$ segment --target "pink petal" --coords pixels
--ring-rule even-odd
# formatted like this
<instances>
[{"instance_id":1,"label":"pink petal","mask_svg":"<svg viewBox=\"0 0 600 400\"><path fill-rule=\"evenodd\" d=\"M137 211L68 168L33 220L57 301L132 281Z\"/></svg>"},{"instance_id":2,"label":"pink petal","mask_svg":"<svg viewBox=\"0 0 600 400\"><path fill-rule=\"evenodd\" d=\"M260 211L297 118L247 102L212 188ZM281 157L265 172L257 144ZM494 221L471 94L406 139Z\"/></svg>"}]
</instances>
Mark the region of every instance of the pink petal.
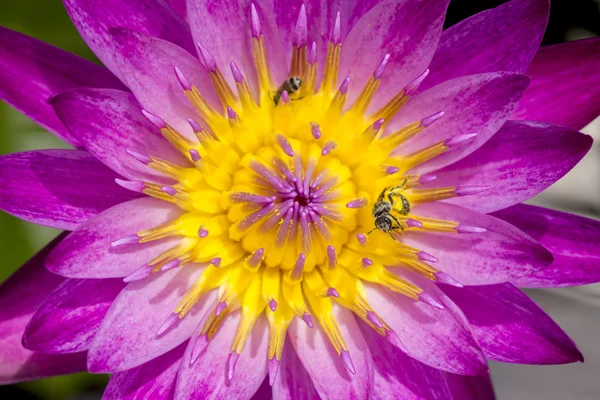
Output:
<instances>
[{"instance_id":1,"label":"pink petal","mask_svg":"<svg viewBox=\"0 0 600 400\"><path fill-rule=\"evenodd\" d=\"M443 187L465 185L482 185L489 186L488 190L473 195L461 196L447 200L447 202L484 213L492 212L524 201L543 191L563 176L577 164L589 150L592 144L591 137L569 129L544 123L527 121L509 121L481 147L462 160L434 172L437 180L427 187Z\"/></svg>"},{"instance_id":2,"label":"pink petal","mask_svg":"<svg viewBox=\"0 0 600 400\"><path fill-rule=\"evenodd\" d=\"M555 322L525 294L510 283L488 286L475 286L460 288L444 286L444 292L461 308L471 325L474 334L488 359L519 364L560 364L583 361L583 357L573 342Z\"/></svg>"},{"instance_id":3,"label":"pink petal","mask_svg":"<svg viewBox=\"0 0 600 400\"><path fill-rule=\"evenodd\" d=\"M162 1L132 0L125 1L119 0L107 0L103 1L91 0L64 0L65 7L75 26L90 48L107 67L125 83L128 75L127 71L121 71L117 62L113 40L110 33L111 28L126 28L150 36L169 41L192 52L194 48L188 25L173 10Z\"/></svg>"},{"instance_id":4,"label":"pink petal","mask_svg":"<svg viewBox=\"0 0 600 400\"><path fill-rule=\"evenodd\" d=\"M439 202L414 206L414 215L458 222L462 226L484 228L485 232L473 233L428 233L410 232L404 238L403 242L431 254L440 260L434 266L464 285L484 285L505 282L529 275L546 267L552 262L552 254L528 235L511 225L499 219L454 205Z\"/></svg>"},{"instance_id":5,"label":"pink petal","mask_svg":"<svg viewBox=\"0 0 600 400\"><path fill-rule=\"evenodd\" d=\"M600 102L597 100L600 96L600 38L594 38L544 47L539 50L526 72L531 78L531 83L511 118L545 121L579 130L595 119L600 113Z\"/></svg>"},{"instance_id":6,"label":"pink petal","mask_svg":"<svg viewBox=\"0 0 600 400\"><path fill-rule=\"evenodd\" d=\"M208 101L214 105L219 104L208 74L200 62L185 50L169 42L124 29L111 29L111 37L116 50L115 61L123 74L127 84L143 108L165 120L182 134L192 135L192 131L186 118L195 117L197 113L194 107L186 96L175 72L175 66L194 84Z\"/></svg>"},{"instance_id":7,"label":"pink petal","mask_svg":"<svg viewBox=\"0 0 600 400\"><path fill-rule=\"evenodd\" d=\"M368 343L374 361L375 373L374 397L378 399L387 400L399 399L408 400L432 400L444 399L451 400L451 395L445 379L445 373L441 370L430 367L410 357L388 343L372 329L363 325L361 329Z\"/></svg>"},{"instance_id":8,"label":"pink petal","mask_svg":"<svg viewBox=\"0 0 600 400\"><path fill-rule=\"evenodd\" d=\"M364 399L369 397L373 389L373 362L369 353L367 344L351 312L334 304L334 316L338 323L342 334L345 340L356 371L355 375L350 373L315 319L315 327L311 329L306 324L295 319L290 326L288 332L288 337L304 367L310 376L317 392L323 398L333 398L346 399L351 398Z\"/></svg>"},{"instance_id":9,"label":"pink petal","mask_svg":"<svg viewBox=\"0 0 600 400\"><path fill-rule=\"evenodd\" d=\"M267 359L268 337L267 324L264 317L259 318L249 336L247 343L236 364L233 378L230 382L228 378L228 360L235 332L240 319L239 311L227 318L203 352L191 366L190 361L194 342L199 332L200 327L190 342L191 345L187 347L179 372L176 386L175 399L202 399L213 398L250 399L262 384L267 373Z\"/></svg>"},{"instance_id":10,"label":"pink petal","mask_svg":"<svg viewBox=\"0 0 600 400\"><path fill-rule=\"evenodd\" d=\"M141 154L159 157L185 166L187 161L167 140L162 137L155 127L141 112L141 107L137 102L132 94L116 90L84 89L79 89L63 93L54 97L51 102L58 116L82 145L99 160L119 174L133 180L148 180L161 182L171 182L162 175L134 159L127 151L134 151Z\"/></svg>"},{"instance_id":11,"label":"pink petal","mask_svg":"<svg viewBox=\"0 0 600 400\"><path fill-rule=\"evenodd\" d=\"M377 94L378 99L373 106L381 105L395 95L407 84L426 70L433 55L441 33L446 10L449 0L431 0L426 2L407 0L384 0L371 9L359 19L342 45L340 72L341 79L349 75L352 79L348 98L355 98L360 92L385 54L390 54L390 59L381 81Z\"/></svg>"},{"instance_id":12,"label":"pink petal","mask_svg":"<svg viewBox=\"0 0 600 400\"><path fill-rule=\"evenodd\" d=\"M423 90L459 76L500 71L506 71L523 73L531 62L541 42L548 20L550 4L548 0L514 0L505 3L496 8L484 11L468 18L442 32L439 44L429 68L431 72L420 87Z\"/></svg>"},{"instance_id":13,"label":"pink petal","mask_svg":"<svg viewBox=\"0 0 600 400\"><path fill-rule=\"evenodd\" d=\"M114 181L116 174L100 163L85 150L45 150L17 153L0 156L0 209L27 221L60 229L73 230L98 213L110 207L139 196L118 186Z\"/></svg>"},{"instance_id":14,"label":"pink petal","mask_svg":"<svg viewBox=\"0 0 600 400\"><path fill-rule=\"evenodd\" d=\"M270 1L262 0L235 0L231 1L220 1L213 3L202 1L188 1L188 16L194 40L206 48L215 59L217 66L227 79L230 85L234 85L234 81L230 73L229 63L233 61L237 64L244 76L255 90L257 80L254 70L254 63L252 53L252 34L250 18L251 12L251 2L255 5L260 22L261 29L264 37L270 67L274 73L275 84L279 85L287 76L288 66L280 40L272 5Z\"/></svg>"},{"instance_id":15,"label":"pink petal","mask_svg":"<svg viewBox=\"0 0 600 400\"><path fill-rule=\"evenodd\" d=\"M139 399L168 400L172 399L175 380L182 358L187 343L183 343L169 352L135 368L113 374L103 394L102 400L132 400Z\"/></svg>"},{"instance_id":16,"label":"pink petal","mask_svg":"<svg viewBox=\"0 0 600 400\"><path fill-rule=\"evenodd\" d=\"M87 350L91 343L106 313L119 292L125 287L125 283L120 279L65 279L44 301L35 313L27 326L23 339L23 344L27 349L51 353L70 353Z\"/></svg>"},{"instance_id":17,"label":"pink petal","mask_svg":"<svg viewBox=\"0 0 600 400\"><path fill-rule=\"evenodd\" d=\"M0 26L0 98L20 111L73 146L79 146L78 142L63 125L47 102L49 98L56 93L64 91L81 86L91 87L122 88L122 84L106 69L74 55L25 35Z\"/></svg>"},{"instance_id":18,"label":"pink petal","mask_svg":"<svg viewBox=\"0 0 600 400\"><path fill-rule=\"evenodd\" d=\"M142 265L175 245L178 239L166 239L140 244L136 244L119 247L111 247L111 243L124 237L175 219L181 214L181 210L177 207L161 200L146 197L120 204L104 212L89 220L76 231L69 235L50 255L45 266L50 270L61 275L76 278L103 278L124 277L139 269Z\"/></svg>"},{"instance_id":19,"label":"pink petal","mask_svg":"<svg viewBox=\"0 0 600 400\"><path fill-rule=\"evenodd\" d=\"M5 384L63 374L85 371L86 367L86 353L59 355L33 352L24 348L21 343L21 339L26 326L38 307L51 292L63 282L64 278L49 272L43 266L47 254L65 235L61 235L36 255L0 286L0 383Z\"/></svg>"},{"instance_id":20,"label":"pink petal","mask_svg":"<svg viewBox=\"0 0 600 400\"><path fill-rule=\"evenodd\" d=\"M297 399L312 400L320 400L319 396L313 384L310 376L299 359L289 340L284 347L281 362L277 376L273 384L273 400L293 400Z\"/></svg>"},{"instance_id":21,"label":"pink petal","mask_svg":"<svg viewBox=\"0 0 600 400\"><path fill-rule=\"evenodd\" d=\"M398 275L413 282L444 305L444 309L441 310L426 304L375 286L369 285L366 289L368 300L372 307L390 326L396 333L402 343L406 347L409 356L429 366L453 373L465 375L479 375L488 371L484 355L472 334L468 323L461 311L435 284L415 274L400 270L394 270Z\"/></svg>"},{"instance_id":22,"label":"pink petal","mask_svg":"<svg viewBox=\"0 0 600 400\"><path fill-rule=\"evenodd\" d=\"M129 283L125 289L118 295L103 321L92 343L88 357L88 369L94 372L110 372L123 371L143 364L171 350L190 338L198 322L198 317L206 311L211 302L203 299L187 316L161 335L156 335L167 318L172 315L177 305L185 293L201 275L203 269L194 263L181 268L155 274L143 280Z\"/></svg>"},{"instance_id":23,"label":"pink petal","mask_svg":"<svg viewBox=\"0 0 600 400\"><path fill-rule=\"evenodd\" d=\"M426 91L410 100L391 121L387 132L391 132L443 110L444 116L397 150L397 154L409 154L434 144L459 135L470 134L478 134L472 140L458 145L439 156L413 169L414 173L425 173L450 164L466 156L478 148L500 129L515 108L529 81L527 77L520 74L500 72L462 77L445 82Z\"/></svg>"},{"instance_id":24,"label":"pink petal","mask_svg":"<svg viewBox=\"0 0 600 400\"><path fill-rule=\"evenodd\" d=\"M600 222L595 220L545 208L521 204L497 212L493 215L514 225L537 240L553 254L554 260L552 264L529 275L510 280L516 285L522 287L557 287L574 286L595 283L600 280Z\"/></svg>"}]
</instances>

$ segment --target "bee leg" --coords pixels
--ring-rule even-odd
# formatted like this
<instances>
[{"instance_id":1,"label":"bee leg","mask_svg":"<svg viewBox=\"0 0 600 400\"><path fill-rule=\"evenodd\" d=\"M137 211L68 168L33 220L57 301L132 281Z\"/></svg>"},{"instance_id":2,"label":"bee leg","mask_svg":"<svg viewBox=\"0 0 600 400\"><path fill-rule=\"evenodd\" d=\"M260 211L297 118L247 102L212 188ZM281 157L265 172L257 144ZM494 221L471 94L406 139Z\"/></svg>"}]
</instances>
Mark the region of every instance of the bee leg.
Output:
<instances>
[{"instance_id":1,"label":"bee leg","mask_svg":"<svg viewBox=\"0 0 600 400\"><path fill-rule=\"evenodd\" d=\"M403 233L404 229L401 224L399 220L394 216L390 214L390 217L395 221L397 225L396 227L392 227L393 230L397 230L399 228Z\"/></svg>"}]
</instances>

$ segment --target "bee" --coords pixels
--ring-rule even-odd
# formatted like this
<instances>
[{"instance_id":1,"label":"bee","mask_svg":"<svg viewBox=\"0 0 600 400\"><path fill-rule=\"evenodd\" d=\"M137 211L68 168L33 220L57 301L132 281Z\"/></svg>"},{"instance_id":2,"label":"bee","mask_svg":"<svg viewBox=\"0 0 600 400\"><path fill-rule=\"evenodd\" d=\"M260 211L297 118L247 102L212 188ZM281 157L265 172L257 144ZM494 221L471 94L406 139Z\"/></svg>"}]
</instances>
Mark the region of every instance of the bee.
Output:
<instances>
[{"instance_id":1,"label":"bee","mask_svg":"<svg viewBox=\"0 0 600 400\"><path fill-rule=\"evenodd\" d=\"M286 91L290 96L298 91L301 87L302 83L302 79L298 77L294 76L285 80L281 85L276 91L273 98L276 106L278 104L281 98L283 91Z\"/></svg>"},{"instance_id":2,"label":"bee","mask_svg":"<svg viewBox=\"0 0 600 400\"><path fill-rule=\"evenodd\" d=\"M400 222L392 213L393 210L404 216L410 213L411 207L409 202L401 192L405 187L406 181L401 185L391 187L387 187L383 189L372 209L372 214L375 219L374 223L375 227L369 232L370 233L377 229L389 234L393 238L392 232L400 230L404 230Z\"/></svg>"}]
</instances>

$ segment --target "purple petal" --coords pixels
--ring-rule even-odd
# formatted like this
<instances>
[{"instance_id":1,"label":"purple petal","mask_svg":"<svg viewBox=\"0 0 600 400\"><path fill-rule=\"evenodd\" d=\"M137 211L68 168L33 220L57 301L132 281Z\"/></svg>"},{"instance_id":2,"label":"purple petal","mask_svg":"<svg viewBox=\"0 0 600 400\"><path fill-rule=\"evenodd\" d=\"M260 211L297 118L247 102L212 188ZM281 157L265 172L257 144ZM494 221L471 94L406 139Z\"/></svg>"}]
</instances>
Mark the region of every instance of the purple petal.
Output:
<instances>
[{"instance_id":1,"label":"purple petal","mask_svg":"<svg viewBox=\"0 0 600 400\"><path fill-rule=\"evenodd\" d=\"M486 229L482 232L453 234L449 233L408 232L403 242L433 255L440 260L434 266L464 285L482 285L506 282L531 274L548 266L552 261L552 254L531 237L513 226L497 218L453 205L439 202L415 206L412 212L417 216L427 217L457 222L461 225Z\"/></svg>"},{"instance_id":2,"label":"purple petal","mask_svg":"<svg viewBox=\"0 0 600 400\"><path fill-rule=\"evenodd\" d=\"M123 88L122 84L105 68L45 43L0 26L0 98L20 111L73 146L78 146L79 142L68 131L63 125L47 102L50 97L56 93L80 86L106 88Z\"/></svg>"},{"instance_id":3,"label":"purple petal","mask_svg":"<svg viewBox=\"0 0 600 400\"><path fill-rule=\"evenodd\" d=\"M167 353L135 368L113 374L106 388L102 398L104 400L133 400L138 399L169 400L173 398L174 384L178 369L187 343L183 343Z\"/></svg>"},{"instance_id":4,"label":"purple petal","mask_svg":"<svg viewBox=\"0 0 600 400\"><path fill-rule=\"evenodd\" d=\"M430 89L410 100L390 122L389 133L439 111L445 111L442 118L396 150L398 154L408 154L458 135L477 133L476 137L413 169L415 173L425 173L440 168L464 157L478 148L500 129L515 108L527 85L529 80L525 75L501 72L486 74L474 75L453 79Z\"/></svg>"},{"instance_id":5,"label":"purple petal","mask_svg":"<svg viewBox=\"0 0 600 400\"><path fill-rule=\"evenodd\" d=\"M230 85L234 84L233 76L224 73L229 70L229 62L234 61L251 85L255 90L257 80L254 68L254 60L252 54L252 41L250 17L251 13L250 3L253 3L256 7L267 51L269 66L274 73L275 84L279 85L287 76L288 71L284 54L279 37L279 32L276 22L272 4L265 0L238 0L236 1L220 1L216 3L201 1L188 1L188 16L194 40L206 48L214 57L218 67L224 74ZM291 17L296 18L297 14Z\"/></svg>"},{"instance_id":6,"label":"purple petal","mask_svg":"<svg viewBox=\"0 0 600 400\"><path fill-rule=\"evenodd\" d=\"M446 373L444 373L448 387L452 395L452 399L466 399L489 400L494 400L496 399L491 379L489 374L478 376L468 376Z\"/></svg>"},{"instance_id":7,"label":"purple petal","mask_svg":"<svg viewBox=\"0 0 600 400\"><path fill-rule=\"evenodd\" d=\"M98 1L94 0L64 0L65 7L76 28L90 48L107 67L125 83L127 83L128 72L120 69L117 63L113 40L109 31L113 28L126 28L150 36L166 40L193 52L194 48L188 25L163 1L132 0L125 1L117 0Z\"/></svg>"},{"instance_id":8,"label":"purple petal","mask_svg":"<svg viewBox=\"0 0 600 400\"><path fill-rule=\"evenodd\" d=\"M50 376L86 371L86 353L82 352L73 354L59 355L33 352L23 347L21 341L25 328L35 311L49 294L64 281L64 278L49 272L44 268L44 262L48 253L65 235L61 235L29 261L0 286L0 383L5 384L27 380L32 380Z\"/></svg>"},{"instance_id":9,"label":"purple petal","mask_svg":"<svg viewBox=\"0 0 600 400\"><path fill-rule=\"evenodd\" d=\"M88 354L88 369L93 372L110 372L123 371L143 364L171 350L190 338L198 323L198 317L207 310L211 302L203 299L190 313L161 335L156 334L165 321L173 312L185 293L201 275L203 269L195 264L190 264L185 267L155 274L141 281L132 282L118 295L103 321L95 337Z\"/></svg>"},{"instance_id":10,"label":"purple petal","mask_svg":"<svg viewBox=\"0 0 600 400\"><path fill-rule=\"evenodd\" d=\"M362 399L369 398L373 388L373 362L370 355L367 344L351 312L334 304L334 316L340 327L340 331L346 342L348 350L358 374L351 374L344 364L342 359L336 352L329 340L320 327L310 328L304 323L295 319L291 324L288 331L288 337L304 367L310 376L317 392L323 398L331 398L348 399L353 398Z\"/></svg>"},{"instance_id":11,"label":"purple petal","mask_svg":"<svg viewBox=\"0 0 600 400\"><path fill-rule=\"evenodd\" d=\"M573 130L545 123L525 121L509 121L480 148L463 159L440 170L434 171L437 178L432 186L441 187L465 185L488 185L489 189L480 193L448 199L448 202L484 213L492 212L525 201L544 190L563 176L577 164L589 150L592 144L592 138Z\"/></svg>"},{"instance_id":12,"label":"purple petal","mask_svg":"<svg viewBox=\"0 0 600 400\"><path fill-rule=\"evenodd\" d=\"M350 76L353 80L349 90L349 99L358 95L375 69L378 61L386 54L390 54L389 66L384 73L377 94L378 100L373 105L381 105L399 92L402 88L426 69L432 57L441 34L445 13L449 0L413 1L384 0L375 6L359 19L348 35L342 46L340 70L340 77Z\"/></svg>"},{"instance_id":13,"label":"purple petal","mask_svg":"<svg viewBox=\"0 0 600 400\"><path fill-rule=\"evenodd\" d=\"M185 20L187 20L187 17L186 0L166 0L166 2L179 16Z\"/></svg>"},{"instance_id":14,"label":"purple petal","mask_svg":"<svg viewBox=\"0 0 600 400\"><path fill-rule=\"evenodd\" d=\"M169 42L124 29L111 29L111 38L116 49L115 61L124 75L127 84L143 108L147 111L158 116L171 125L181 133L193 137L187 118L196 116L197 112L185 94L175 72L175 66L193 83L207 100L214 105L220 104L217 98L207 72L199 61L185 50Z\"/></svg>"},{"instance_id":15,"label":"purple petal","mask_svg":"<svg viewBox=\"0 0 600 400\"><path fill-rule=\"evenodd\" d=\"M91 343L106 313L119 292L125 287L125 283L120 279L67 279L50 294L33 316L26 329L23 338L23 344L27 349L51 353L70 353L87 350Z\"/></svg>"},{"instance_id":16,"label":"purple petal","mask_svg":"<svg viewBox=\"0 0 600 400\"><path fill-rule=\"evenodd\" d=\"M269 381L268 377L264 379L262 384L252 397L250 400L260 400L273 399L273 395L271 385L270 386ZM307 399L310 400L312 399Z\"/></svg>"},{"instance_id":17,"label":"purple petal","mask_svg":"<svg viewBox=\"0 0 600 400\"><path fill-rule=\"evenodd\" d=\"M155 156L186 166L186 159L165 139L158 133L156 127L141 114L140 106L132 94L116 90L78 89L55 96L52 100L52 104L57 114L69 130L85 148L106 165L121 175L133 180L149 180L161 182L166 182L164 176L145 166L128 154L127 150L146 155Z\"/></svg>"},{"instance_id":18,"label":"purple petal","mask_svg":"<svg viewBox=\"0 0 600 400\"><path fill-rule=\"evenodd\" d=\"M365 287L368 299L373 308L381 317L396 333L407 350L409 356L431 367L454 373L466 375L478 375L484 373L487 369L485 358L470 330L468 322L458 307L433 283L413 273L397 269L392 271L404 279L408 279L444 304L444 309L440 310L426 304L372 285Z\"/></svg>"},{"instance_id":19,"label":"purple petal","mask_svg":"<svg viewBox=\"0 0 600 400\"><path fill-rule=\"evenodd\" d=\"M525 294L510 283L488 286L477 286L458 288L447 286L443 287L444 292L461 308L471 325L474 335L484 351L487 358L498 361L522 364L560 364L583 361L583 357L573 342L557 324Z\"/></svg>"},{"instance_id":20,"label":"purple petal","mask_svg":"<svg viewBox=\"0 0 600 400\"><path fill-rule=\"evenodd\" d=\"M452 400L451 395L445 380L445 374L442 370L430 367L410 357L388 343L378 334L370 328L362 325L361 329L368 343L373 358L375 369L375 375L374 398L389 400L395 399L412 400Z\"/></svg>"},{"instance_id":21,"label":"purple petal","mask_svg":"<svg viewBox=\"0 0 600 400\"><path fill-rule=\"evenodd\" d=\"M137 195L118 186L114 181L116 174L100 163L85 150L40 150L0 156L0 209L27 221L60 229L73 230L93 216L114 205L137 197Z\"/></svg>"},{"instance_id":22,"label":"purple petal","mask_svg":"<svg viewBox=\"0 0 600 400\"><path fill-rule=\"evenodd\" d=\"M541 48L536 55L526 73L532 78L531 83L511 118L545 121L579 130L595 119L600 113L600 102L596 99L600 98L600 38L565 43Z\"/></svg>"},{"instance_id":23,"label":"purple petal","mask_svg":"<svg viewBox=\"0 0 600 400\"><path fill-rule=\"evenodd\" d=\"M100 214L86 222L76 231L72 233L52 251L46 263L46 267L50 270L61 275L74 278L108 278L125 277L137 270L146 262L172 247L177 243L177 239L164 239L141 244L134 244L129 246L111 247L111 243L133 233L159 225L175 219L181 214L181 210L177 207L161 200L150 198L141 198L118 205Z\"/></svg>"},{"instance_id":24,"label":"purple petal","mask_svg":"<svg viewBox=\"0 0 600 400\"><path fill-rule=\"evenodd\" d=\"M431 72L421 86L421 91L456 77L474 74L501 71L506 71L523 73L531 62L539 46L548 22L549 0L513 0L493 9L481 12L449 28L442 33L437 50L429 67Z\"/></svg>"},{"instance_id":25,"label":"purple petal","mask_svg":"<svg viewBox=\"0 0 600 400\"><path fill-rule=\"evenodd\" d=\"M273 393L273 398L277 400L294 400L298 399L311 400L320 400L318 394L307 371L303 366L298 356L289 342L285 344L283 351L279 371L272 387Z\"/></svg>"},{"instance_id":26,"label":"purple petal","mask_svg":"<svg viewBox=\"0 0 600 400\"><path fill-rule=\"evenodd\" d=\"M188 345L179 370L176 386L175 399L202 399L213 398L250 399L259 388L267 375L267 360L268 338L267 324L264 317L259 318L251 332L245 347L236 363L234 377L229 381L228 376L227 361L229 357L233 340L240 318L239 311L228 317L196 361L191 366L189 362L194 345ZM195 336L189 343L195 343Z\"/></svg>"},{"instance_id":27,"label":"purple petal","mask_svg":"<svg viewBox=\"0 0 600 400\"><path fill-rule=\"evenodd\" d=\"M522 287L556 287L573 286L594 283L600 281L600 222L590 219L558 211L522 204L492 214L510 223L527 233L537 240L553 254L554 262L550 265L529 275L510 280L516 285Z\"/></svg>"}]
</instances>

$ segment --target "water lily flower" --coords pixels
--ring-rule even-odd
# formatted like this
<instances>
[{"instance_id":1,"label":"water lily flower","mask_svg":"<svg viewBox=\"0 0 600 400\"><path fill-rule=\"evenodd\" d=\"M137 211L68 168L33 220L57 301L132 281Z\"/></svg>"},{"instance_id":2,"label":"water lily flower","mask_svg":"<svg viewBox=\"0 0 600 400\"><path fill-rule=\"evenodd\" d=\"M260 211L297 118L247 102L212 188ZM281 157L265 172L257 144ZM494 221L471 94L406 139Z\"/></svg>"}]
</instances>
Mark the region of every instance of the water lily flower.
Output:
<instances>
[{"instance_id":1,"label":"water lily flower","mask_svg":"<svg viewBox=\"0 0 600 400\"><path fill-rule=\"evenodd\" d=\"M8 29L0 29L0 97L70 144L75 149L31 151L0 156L0 208L26 221L66 230L0 287L0 380L6 383L86 370L112 374L104 399L205 399L485 399L494 397L486 361L558 365L583 360L575 344L519 287L554 287L599 282L600 222L521 203L551 185L577 164L591 146L591 138L576 131L599 114L600 80L600 40L589 40L538 49L548 18L548 0L514 0L441 31L449 0L283 1L64 0L65 6L79 32L105 68Z\"/></svg>"}]
</instances>

